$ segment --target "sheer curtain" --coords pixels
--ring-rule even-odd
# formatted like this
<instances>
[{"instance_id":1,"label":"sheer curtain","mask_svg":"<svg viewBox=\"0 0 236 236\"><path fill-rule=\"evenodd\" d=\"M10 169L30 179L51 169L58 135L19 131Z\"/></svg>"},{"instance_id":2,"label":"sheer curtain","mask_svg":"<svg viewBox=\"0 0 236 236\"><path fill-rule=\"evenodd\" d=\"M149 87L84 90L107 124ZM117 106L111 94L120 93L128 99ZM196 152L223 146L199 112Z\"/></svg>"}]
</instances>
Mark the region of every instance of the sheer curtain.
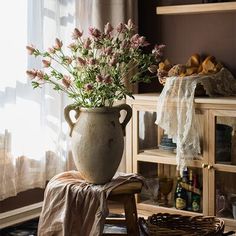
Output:
<instances>
[{"instance_id":1,"label":"sheer curtain","mask_svg":"<svg viewBox=\"0 0 236 236\"><path fill-rule=\"evenodd\" d=\"M27 189L37 187L44 187L45 181L57 173L66 169L69 143L68 136L68 128L63 116L63 107L69 102L60 94L46 87L40 90L33 90L29 80L26 76L25 72L29 67L41 68L41 61L28 57L25 47L27 44L31 43L40 48L46 49L54 43L55 36L61 38L65 44L70 40L72 31L75 24L75 4L73 0L36 0L24 0L20 1L10 0L4 2L1 7L0 22L2 32L1 37L0 49L2 58L1 63L0 96L0 199L5 199Z\"/></svg>"},{"instance_id":2,"label":"sheer curtain","mask_svg":"<svg viewBox=\"0 0 236 236\"><path fill-rule=\"evenodd\" d=\"M0 24L2 33L0 38L1 64L0 91L0 200L16 195L19 192L32 188L45 186L45 182L57 173L69 169L73 168L68 127L64 119L63 113L63 109L70 101L62 95L48 87L44 87L41 89L33 90L29 80L26 76L25 71L29 68L41 68L41 61L27 56L25 46L31 43L37 47L42 49L46 49L54 44L55 37L61 38L65 46L71 42L71 33L75 25L85 31L90 25L103 29L103 26L109 21L115 26L120 22L124 22L131 18L136 22L137 16L137 0L22 0L20 1L10 0L3 2L0 11ZM125 163L123 160L122 169L125 170Z\"/></svg>"}]
</instances>

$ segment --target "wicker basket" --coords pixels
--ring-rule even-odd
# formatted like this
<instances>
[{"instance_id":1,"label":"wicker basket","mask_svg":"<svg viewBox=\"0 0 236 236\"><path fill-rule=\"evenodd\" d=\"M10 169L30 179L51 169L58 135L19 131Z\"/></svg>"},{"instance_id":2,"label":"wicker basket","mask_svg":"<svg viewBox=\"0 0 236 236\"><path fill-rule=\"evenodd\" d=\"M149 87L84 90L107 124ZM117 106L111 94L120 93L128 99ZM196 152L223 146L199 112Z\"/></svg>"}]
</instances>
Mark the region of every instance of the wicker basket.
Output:
<instances>
[{"instance_id":1,"label":"wicker basket","mask_svg":"<svg viewBox=\"0 0 236 236\"><path fill-rule=\"evenodd\" d=\"M224 221L214 217L209 217L197 216L193 217L174 214L166 214L160 213L158 214L154 214L147 219L146 223L148 231L150 236L192 236L196 235L205 236L218 236L223 235L224 227Z\"/></svg>"}]
</instances>

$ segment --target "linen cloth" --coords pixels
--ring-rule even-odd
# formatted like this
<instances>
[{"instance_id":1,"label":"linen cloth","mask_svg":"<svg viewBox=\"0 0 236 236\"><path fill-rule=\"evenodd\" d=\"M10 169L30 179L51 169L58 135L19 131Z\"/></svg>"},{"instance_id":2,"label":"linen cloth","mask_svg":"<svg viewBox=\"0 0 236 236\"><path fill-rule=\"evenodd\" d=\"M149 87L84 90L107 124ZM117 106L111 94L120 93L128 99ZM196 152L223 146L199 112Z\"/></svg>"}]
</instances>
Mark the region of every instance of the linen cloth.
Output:
<instances>
[{"instance_id":1,"label":"linen cloth","mask_svg":"<svg viewBox=\"0 0 236 236\"><path fill-rule=\"evenodd\" d=\"M200 152L199 129L195 112L194 96L197 84L201 84L204 88L208 96L227 96L236 95L236 80L227 68L222 68L218 73L209 75L201 75L182 77L170 77L166 79L165 85L157 101L157 117L155 123L161 127L169 137L173 139L177 146L176 151L177 168L182 173L184 168L188 165L188 161L198 157Z\"/></svg>"},{"instance_id":2,"label":"linen cloth","mask_svg":"<svg viewBox=\"0 0 236 236\"><path fill-rule=\"evenodd\" d=\"M119 173L109 182L103 185L97 185L86 183L78 171L68 171L60 174L51 179L46 188L45 193L43 206L38 227L38 236L94 236L101 235L103 231L105 220L109 212L107 204L107 199L111 191L115 188L124 183L127 183L135 181L139 181L143 182L143 177L136 174L129 174Z\"/></svg>"}]
</instances>

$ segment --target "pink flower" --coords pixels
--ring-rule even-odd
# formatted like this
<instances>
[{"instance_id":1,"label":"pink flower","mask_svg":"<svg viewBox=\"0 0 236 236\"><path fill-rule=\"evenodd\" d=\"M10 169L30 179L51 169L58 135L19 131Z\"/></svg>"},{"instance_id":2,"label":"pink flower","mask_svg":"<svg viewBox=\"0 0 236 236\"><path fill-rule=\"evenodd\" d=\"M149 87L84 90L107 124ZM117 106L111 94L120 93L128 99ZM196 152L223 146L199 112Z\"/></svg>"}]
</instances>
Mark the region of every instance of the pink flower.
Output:
<instances>
[{"instance_id":1,"label":"pink flower","mask_svg":"<svg viewBox=\"0 0 236 236\"><path fill-rule=\"evenodd\" d=\"M40 70L37 70L37 77L41 80L45 79L44 78L44 72Z\"/></svg>"},{"instance_id":2,"label":"pink flower","mask_svg":"<svg viewBox=\"0 0 236 236\"><path fill-rule=\"evenodd\" d=\"M85 87L84 87L86 91L91 91L93 88L94 87L90 84L86 84Z\"/></svg>"},{"instance_id":3,"label":"pink flower","mask_svg":"<svg viewBox=\"0 0 236 236\"><path fill-rule=\"evenodd\" d=\"M95 38L99 38L101 35L101 33L97 28L93 27L89 27L89 32L91 36Z\"/></svg>"},{"instance_id":4,"label":"pink flower","mask_svg":"<svg viewBox=\"0 0 236 236\"><path fill-rule=\"evenodd\" d=\"M152 50L152 54L154 54L157 58L162 56L163 54L163 50L166 46L162 44L160 45L155 45L154 49Z\"/></svg>"},{"instance_id":5,"label":"pink flower","mask_svg":"<svg viewBox=\"0 0 236 236\"><path fill-rule=\"evenodd\" d=\"M30 70L27 70L26 72L27 76L31 79L34 79L37 75L37 71L34 69Z\"/></svg>"},{"instance_id":6,"label":"pink flower","mask_svg":"<svg viewBox=\"0 0 236 236\"><path fill-rule=\"evenodd\" d=\"M102 82L103 81L103 77L101 75L97 75L96 78L97 83L98 82Z\"/></svg>"},{"instance_id":7,"label":"pink flower","mask_svg":"<svg viewBox=\"0 0 236 236\"><path fill-rule=\"evenodd\" d=\"M112 83L112 79L110 75L106 75L104 79L104 83L108 84Z\"/></svg>"},{"instance_id":8,"label":"pink flower","mask_svg":"<svg viewBox=\"0 0 236 236\"><path fill-rule=\"evenodd\" d=\"M116 32L122 33L125 28L125 25L123 23L119 23L116 29L118 31Z\"/></svg>"},{"instance_id":9,"label":"pink flower","mask_svg":"<svg viewBox=\"0 0 236 236\"><path fill-rule=\"evenodd\" d=\"M95 65L97 62L97 60L93 58L89 59L88 63L91 65Z\"/></svg>"},{"instance_id":10,"label":"pink flower","mask_svg":"<svg viewBox=\"0 0 236 236\"><path fill-rule=\"evenodd\" d=\"M70 43L72 44L69 44L68 48L69 48L74 51L78 50L77 49L77 45L74 43Z\"/></svg>"},{"instance_id":11,"label":"pink flower","mask_svg":"<svg viewBox=\"0 0 236 236\"><path fill-rule=\"evenodd\" d=\"M128 30L134 30L135 28L135 26L131 19L129 19L127 24L126 27Z\"/></svg>"},{"instance_id":12,"label":"pink flower","mask_svg":"<svg viewBox=\"0 0 236 236\"><path fill-rule=\"evenodd\" d=\"M63 85L67 88L69 88L71 85L72 81L70 76L64 75L62 81Z\"/></svg>"},{"instance_id":13,"label":"pink flower","mask_svg":"<svg viewBox=\"0 0 236 236\"><path fill-rule=\"evenodd\" d=\"M112 25L108 22L105 26L104 28L104 32L106 35L111 33L113 30L113 29Z\"/></svg>"},{"instance_id":14,"label":"pink flower","mask_svg":"<svg viewBox=\"0 0 236 236\"><path fill-rule=\"evenodd\" d=\"M61 49L63 45L62 41L57 38L55 40L55 44L54 49L56 50L60 50Z\"/></svg>"},{"instance_id":15,"label":"pink flower","mask_svg":"<svg viewBox=\"0 0 236 236\"><path fill-rule=\"evenodd\" d=\"M139 36L138 42L139 40L139 45L142 47L148 46L150 44L145 40L147 39L143 36L141 36L140 38Z\"/></svg>"},{"instance_id":16,"label":"pink flower","mask_svg":"<svg viewBox=\"0 0 236 236\"><path fill-rule=\"evenodd\" d=\"M80 57L79 58L78 56L77 61L80 66L82 66L86 65L86 61Z\"/></svg>"},{"instance_id":17,"label":"pink flower","mask_svg":"<svg viewBox=\"0 0 236 236\"><path fill-rule=\"evenodd\" d=\"M51 63L50 61L46 60L42 60L43 67L46 68L50 67Z\"/></svg>"},{"instance_id":18,"label":"pink flower","mask_svg":"<svg viewBox=\"0 0 236 236\"><path fill-rule=\"evenodd\" d=\"M85 39L85 40L83 44L83 45L85 49L89 49L91 44L91 40L92 39L89 38Z\"/></svg>"},{"instance_id":19,"label":"pink flower","mask_svg":"<svg viewBox=\"0 0 236 236\"><path fill-rule=\"evenodd\" d=\"M26 48L28 52L29 55L33 55L34 51L35 53L35 48L32 46L26 46Z\"/></svg>"},{"instance_id":20,"label":"pink flower","mask_svg":"<svg viewBox=\"0 0 236 236\"><path fill-rule=\"evenodd\" d=\"M76 40L76 39L80 38L83 34L83 31L80 31L76 28L75 28L72 34L72 39Z\"/></svg>"},{"instance_id":21,"label":"pink flower","mask_svg":"<svg viewBox=\"0 0 236 236\"><path fill-rule=\"evenodd\" d=\"M54 54L56 51L54 48L48 48L48 52Z\"/></svg>"}]
</instances>

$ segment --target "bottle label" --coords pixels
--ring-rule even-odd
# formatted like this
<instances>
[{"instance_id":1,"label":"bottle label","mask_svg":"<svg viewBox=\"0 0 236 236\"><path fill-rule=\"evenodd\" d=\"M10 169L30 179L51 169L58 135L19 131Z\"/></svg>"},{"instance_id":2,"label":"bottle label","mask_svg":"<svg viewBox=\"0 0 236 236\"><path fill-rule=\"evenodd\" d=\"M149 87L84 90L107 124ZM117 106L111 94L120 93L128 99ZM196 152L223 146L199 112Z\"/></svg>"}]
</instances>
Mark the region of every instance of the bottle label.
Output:
<instances>
[{"instance_id":1,"label":"bottle label","mask_svg":"<svg viewBox=\"0 0 236 236\"><path fill-rule=\"evenodd\" d=\"M186 201L182 198L176 198L176 208L180 210L187 208L186 207Z\"/></svg>"},{"instance_id":2,"label":"bottle label","mask_svg":"<svg viewBox=\"0 0 236 236\"><path fill-rule=\"evenodd\" d=\"M192 204L192 209L194 212L198 212L200 210L200 206L198 202L197 201L193 201Z\"/></svg>"}]
</instances>

